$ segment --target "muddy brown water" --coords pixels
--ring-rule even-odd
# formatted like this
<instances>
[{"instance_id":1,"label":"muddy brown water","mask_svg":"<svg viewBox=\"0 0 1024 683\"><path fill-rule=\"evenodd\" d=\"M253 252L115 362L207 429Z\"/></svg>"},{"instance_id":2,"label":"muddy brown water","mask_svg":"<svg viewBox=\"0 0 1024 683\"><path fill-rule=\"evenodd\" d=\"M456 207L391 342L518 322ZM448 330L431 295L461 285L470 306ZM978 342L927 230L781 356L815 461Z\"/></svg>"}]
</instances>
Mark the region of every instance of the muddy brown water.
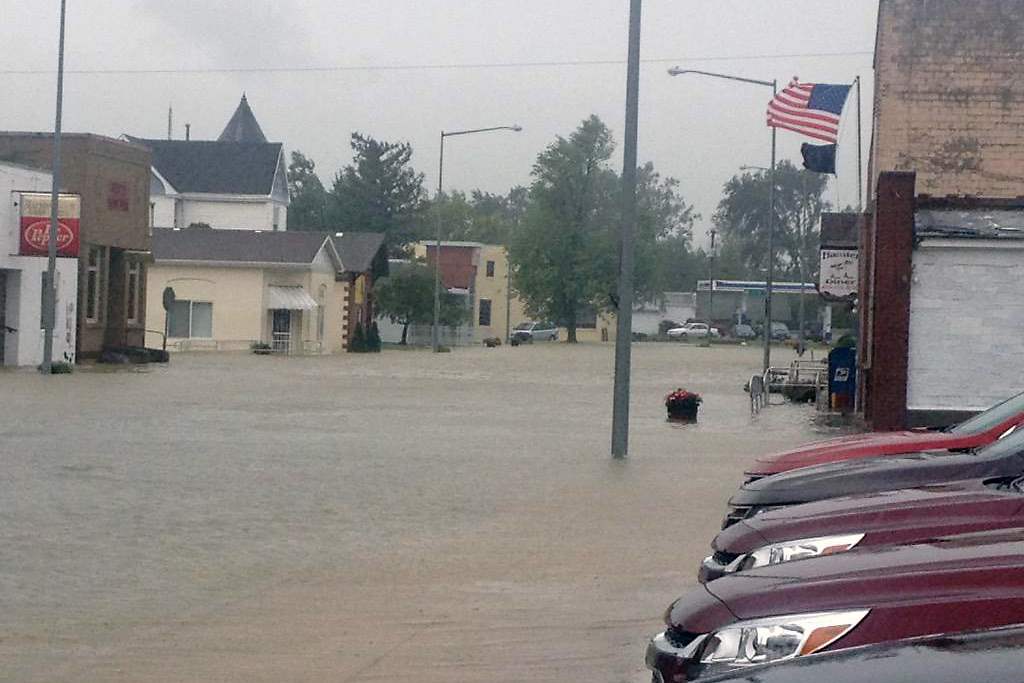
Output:
<instances>
[{"instance_id":1,"label":"muddy brown water","mask_svg":"<svg viewBox=\"0 0 1024 683\"><path fill-rule=\"evenodd\" d=\"M436 356L424 351L390 351L374 356L287 358L234 354L178 354L169 366L44 378L30 372L0 372L0 453L0 681L438 681L644 681L644 640L659 628L663 609L687 588L750 457L824 435L808 406L778 406L751 418L742 382L761 364L759 348L644 344L634 346L631 453L625 462L609 458L612 346L551 344L517 348L465 349ZM700 392L706 399L696 426L666 423L662 397L679 385ZM785 363L793 352L778 349L775 358Z\"/></svg>"}]
</instances>

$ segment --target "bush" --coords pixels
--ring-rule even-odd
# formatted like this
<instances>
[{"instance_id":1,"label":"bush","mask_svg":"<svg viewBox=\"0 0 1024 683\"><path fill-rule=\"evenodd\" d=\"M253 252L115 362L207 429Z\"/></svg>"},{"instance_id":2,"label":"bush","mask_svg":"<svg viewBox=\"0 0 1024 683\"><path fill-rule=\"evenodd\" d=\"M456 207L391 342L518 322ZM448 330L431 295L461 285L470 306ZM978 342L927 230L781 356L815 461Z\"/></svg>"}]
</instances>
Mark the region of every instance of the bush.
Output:
<instances>
[{"instance_id":1,"label":"bush","mask_svg":"<svg viewBox=\"0 0 1024 683\"><path fill-rule=\"evenodd\" d=\"M352 353L363 353L367 351L367 338L363 327L361 323L357 323L352 338L349 343L348 347L348 351Z\"/></svg>"},{"instance_id":2,"label":"bush","mask_svg":"<svg viewBox=\"0 0 1024 683\"><path fill-rule=\"evenodd\" d=\"M58 361L51 364L51 374L71 374L73 371L73 365L70 363L62 361Z\"/></svg>"},{"instance_id":3,"label":"bush","mask_svg":"<svg viewBox=\"0 0 1024 683\"><path fill-rule=\"evenodd\" d=\"M366 351L375 353L380 352L382 344L377 323L373 322L370 327L366 342Z\"/></svg>"}]
</instances>

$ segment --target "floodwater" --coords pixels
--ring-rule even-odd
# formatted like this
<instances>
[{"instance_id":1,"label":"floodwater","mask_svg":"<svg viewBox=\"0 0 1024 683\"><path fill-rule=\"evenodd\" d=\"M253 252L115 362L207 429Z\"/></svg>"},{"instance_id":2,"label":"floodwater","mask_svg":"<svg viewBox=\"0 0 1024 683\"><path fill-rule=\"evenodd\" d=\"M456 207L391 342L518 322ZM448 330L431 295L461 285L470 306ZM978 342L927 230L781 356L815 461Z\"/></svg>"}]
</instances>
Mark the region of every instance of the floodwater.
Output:
<instances>
[{"instance_id":1,"label":"floodwater","mask_svg":"<svg viewBox=\"0 0 1024 683\"><path fill-rule=\"evenodd\" d=\"M631 457L615 462L609 456L613 346L552 344L498 349L473 348L437 355L422 351L387 351L380 355L292 358L231 354L177 354L169 366L114 372L85 371L45 378L30 372L0 373L0 680L24 682L317 681L646 681L642 651L670 600L694 585L695 570L752 455L818 437L809 406L777 406L751 418L742 383L761 365L759 348L640 344L634 346ZM680 385L703 394L705 402L696 426L666 423L662 397ZM778 349L776 362L787 362L792 351Z\"/></svg>"}]
</instances>

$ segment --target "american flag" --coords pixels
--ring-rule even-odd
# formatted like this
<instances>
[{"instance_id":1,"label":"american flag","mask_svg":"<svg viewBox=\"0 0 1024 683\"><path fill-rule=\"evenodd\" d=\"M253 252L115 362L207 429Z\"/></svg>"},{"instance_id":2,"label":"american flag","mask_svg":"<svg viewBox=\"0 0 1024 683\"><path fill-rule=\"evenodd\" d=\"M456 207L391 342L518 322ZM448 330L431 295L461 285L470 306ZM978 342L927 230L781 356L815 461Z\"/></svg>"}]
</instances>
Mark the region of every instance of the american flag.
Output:
<instances>
[{"instance_id":1,"label":"american flag","mask_svg":"<svg viewBox=\"0 0 1024 683\"><path fill-rule=\"evenodd\" d=\"M840 118L851 85L812 84L802 83L795 77L769 104L767 111L767 125L792 131L814 139L835 144L838 138Z\"/></svg>"}]
</instances>

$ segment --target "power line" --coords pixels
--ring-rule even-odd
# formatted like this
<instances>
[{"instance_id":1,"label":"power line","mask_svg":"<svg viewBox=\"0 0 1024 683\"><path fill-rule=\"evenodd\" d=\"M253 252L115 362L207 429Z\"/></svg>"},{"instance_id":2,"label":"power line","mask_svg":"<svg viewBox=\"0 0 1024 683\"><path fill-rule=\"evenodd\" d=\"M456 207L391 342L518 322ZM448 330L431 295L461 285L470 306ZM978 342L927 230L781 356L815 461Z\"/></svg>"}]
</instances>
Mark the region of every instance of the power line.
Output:
<instances>
[{"instance_id":1,"label":"power line","mask_svg":"<svg viewBox=\"0 0 1024 683\"><path fill-rule=\"evenodd\" d=\"M150 69L67 69L64 73L80 75L168 75L191 74L248 74L368 72L409 71L445 71L491 69L547 68L602 66L619 66L625 64L625 60L568 60L562 61L508 62L449 64L352 65L336 66L190 68ZM746 61L772 59L823 58L871 56L874 51L832 52L752 55L642 59L641 63L654 64L713 62L724 61ZM44 69L0 69L0 75L51 75L55 71Z\"/></svg>"}]
</instances>

